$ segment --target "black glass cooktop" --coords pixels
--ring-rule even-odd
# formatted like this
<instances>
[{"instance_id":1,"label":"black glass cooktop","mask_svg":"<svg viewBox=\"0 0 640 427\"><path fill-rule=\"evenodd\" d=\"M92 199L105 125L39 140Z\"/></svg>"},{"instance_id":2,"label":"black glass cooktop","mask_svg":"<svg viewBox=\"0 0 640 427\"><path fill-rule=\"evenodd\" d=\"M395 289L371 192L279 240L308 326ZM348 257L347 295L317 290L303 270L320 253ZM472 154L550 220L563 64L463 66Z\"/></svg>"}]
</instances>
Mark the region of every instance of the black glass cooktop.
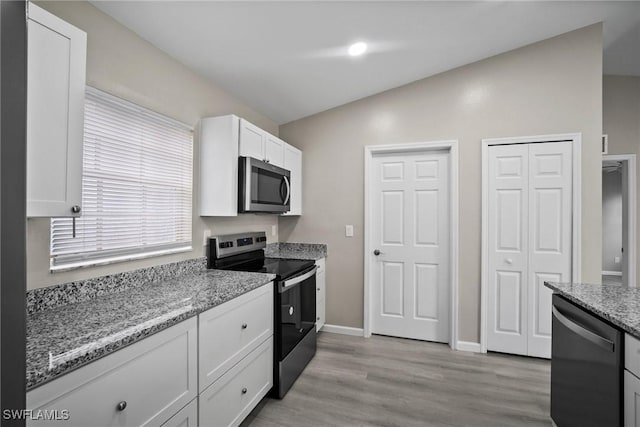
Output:
<instances>
[{"instance_id":1,"label":"black glass cooktop","mask_svg":"<svg viewBox=\"0 0 640 427\"><path fill-rule=\"evenodd\" d=\"M314 261L291 259L265 258L259 258L251 260L218 267L217 268L228 270L254 272L268 273L277 275L277 280L283 280L296 275L311 268L315 264Z\"/></svg>"}]
</instances>

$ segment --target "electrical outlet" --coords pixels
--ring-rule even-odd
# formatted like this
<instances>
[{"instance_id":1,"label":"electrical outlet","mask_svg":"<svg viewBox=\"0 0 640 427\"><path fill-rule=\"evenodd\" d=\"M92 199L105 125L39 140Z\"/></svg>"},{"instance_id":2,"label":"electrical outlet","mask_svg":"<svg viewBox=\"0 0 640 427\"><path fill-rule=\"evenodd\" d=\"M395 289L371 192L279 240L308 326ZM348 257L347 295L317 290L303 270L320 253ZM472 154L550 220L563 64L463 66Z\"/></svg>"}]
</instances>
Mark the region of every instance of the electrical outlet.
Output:
<instances>
[{"instance_id":1,"label":"electrical outlet","mask_svg":"<svg viewBox=\"0 0 640 427\"><path fill-rule=\"evenodd\" d=\"M271 234L272 236L276 236L277 232L277 227L276 225L272 225L271 230Z\"/></svg>"},{"instance_id":2,"label":"electrical outlet","mask_svg":"<svg viewBox=\"0 0 640 427\"><path fill-rule=\"evenodd\" d=\"M621 258L617 256L615 257L614 258L614 262L615 264L619 264L621 262Z\"/></svg>"},{"instance_id":3,"label":"electrical outlet","mask_svg":"<svg viewBox=\"0 0 640 427\"><path fill-rule=\"evenodd\" d=\"M348 237L353 237L354 235L354 230L353 225L346 225L345 228L345 236Z\"/></svg>"},{"instance_id":4,"label":"electrical outlet","mask_svg":"<svg viewBox=\"0 0 640 427\"><path fill-rule=\"evenodd\" d=\"M211 236L211 231L210 229L206 229L204 230L203 241L203 246L207 246L208 242L208 238L212 237Z\"/></svg>"}]
</instances>

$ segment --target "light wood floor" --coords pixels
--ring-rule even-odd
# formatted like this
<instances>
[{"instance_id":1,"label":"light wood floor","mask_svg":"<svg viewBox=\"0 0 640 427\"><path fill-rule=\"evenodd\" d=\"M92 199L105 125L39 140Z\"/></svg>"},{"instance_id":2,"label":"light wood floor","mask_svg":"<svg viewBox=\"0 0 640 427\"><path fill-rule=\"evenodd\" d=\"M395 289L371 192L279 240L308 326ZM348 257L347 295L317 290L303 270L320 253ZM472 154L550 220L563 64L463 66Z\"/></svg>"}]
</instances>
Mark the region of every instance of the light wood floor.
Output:
<instances>
[{"instance_id":1,"label":"light wood floor","mask_svg":"<svg viewBox=\"0 0 640 427\"><path fill-rule=\"evenodd\" d=\"M446 345L379 336L367 339L328 333L319 333L317 354L283 400L265 399L244 422L244 426L258 427L287 426L486 426L550 426L549 410L550 364L545 360L492 353L485 355L453 351Z\"/></svg>"}]
</instances>

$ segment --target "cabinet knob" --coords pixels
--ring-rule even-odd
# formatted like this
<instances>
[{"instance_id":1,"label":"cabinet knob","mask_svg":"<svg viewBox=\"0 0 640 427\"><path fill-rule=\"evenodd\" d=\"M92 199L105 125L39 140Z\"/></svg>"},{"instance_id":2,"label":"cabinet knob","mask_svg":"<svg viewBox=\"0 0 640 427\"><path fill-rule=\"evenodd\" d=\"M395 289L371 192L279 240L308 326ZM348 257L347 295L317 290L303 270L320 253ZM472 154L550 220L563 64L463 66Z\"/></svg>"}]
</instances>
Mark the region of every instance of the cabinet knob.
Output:
<instances>
[{"instance_id":1,"label":"cabinet knob","mask_svg":"<svg viewBox=\"0 0 640 427\"><path fill-rule=\"evenodd\" d=\"M247 323L243 323L241 326L241 327L243 330L247 328L248 324L247 326Z\"/></svg>"},{"instance_id":2,"label":"cabinet knob","mask_svg":"<svg viewBox=\"0 0 640 427\"><path fill-rule=\"evenodd\" d=\"M317 320L320 320L320 317L317 317Z\"/></svg>"},{"instance_id":3,"label":"cabinet knob","mask_svg":"<svg viewBox=\"0 0 640 427\"><path fill-rule=\"evenodd\" d=\"M71 211L73 214L77 214L81 212L81 207L79 205L75 205L71 207Z\"/></svg>"},{"instance_id":4,"label":"cabinet knob","mask_svg":"<svg viewBox=\"0 0 640 427\"><path fill-rule=\"evenodd\" d=\"M127 402L126 401L122 401L117 404L117 410L119 411L123 411L125 410L127 406Z\"/></svg>"},{"instance_id":5,"label":"cabinet knob","mask_svg":"<svg viewBox=\"0 0 640 427\"><path fill-rule=\"evenodd\" d=\"M320 291L320 288L317 288L317 291Z\"/></svg>"},{"instance_id":6,"label":"cabinet knob","mask_svg":"<svg viewBox=\"0 0 640 427\"><path fill-rule=\"evenodd\" d=\"M244 388L242 388L241 392L243 393L241 394L245 394L247 393L247 389L245 386Z\"/></svg>"}]
</instances>

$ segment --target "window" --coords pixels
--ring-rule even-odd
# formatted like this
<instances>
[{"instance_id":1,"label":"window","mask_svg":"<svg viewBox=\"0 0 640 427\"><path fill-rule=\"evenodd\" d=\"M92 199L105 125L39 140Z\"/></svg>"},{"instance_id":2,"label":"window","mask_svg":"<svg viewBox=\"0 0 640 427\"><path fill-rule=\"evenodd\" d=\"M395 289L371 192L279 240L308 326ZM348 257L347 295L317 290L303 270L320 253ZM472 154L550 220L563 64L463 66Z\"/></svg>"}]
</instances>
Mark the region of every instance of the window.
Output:
<instances>
[{"instance_id":1,"label":"window","mask_svg":"<svg viewBox=\"0 0 640 427\"><path fill-rule=\"evenodd\" d=\"M51 270L57 270L190 250L192 235L192 195L193 133L190 127L156 113L92 88L86 88L82 188L82 216L76 220L76 238L73 237L73 222L71 218L55 218L51 220Z\"/></svg>"}]
</instances>

